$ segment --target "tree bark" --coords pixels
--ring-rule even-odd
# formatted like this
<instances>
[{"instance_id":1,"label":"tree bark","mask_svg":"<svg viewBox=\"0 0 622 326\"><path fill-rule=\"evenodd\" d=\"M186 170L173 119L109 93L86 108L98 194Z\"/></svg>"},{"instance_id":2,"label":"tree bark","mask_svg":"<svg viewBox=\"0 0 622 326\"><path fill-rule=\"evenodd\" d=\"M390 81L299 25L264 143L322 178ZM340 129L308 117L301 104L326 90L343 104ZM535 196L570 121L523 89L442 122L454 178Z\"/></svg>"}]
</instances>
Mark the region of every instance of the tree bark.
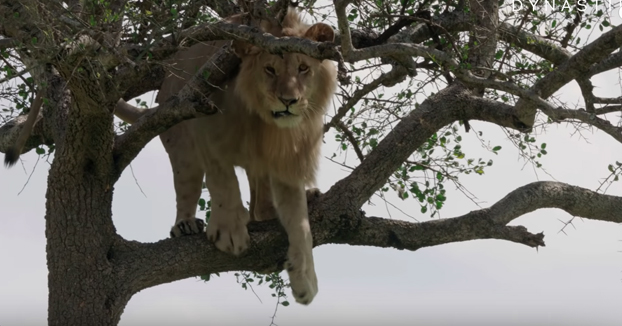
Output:
<instances>
[{"instance_id":1,"label":"tree bark","mask_svg":"<svg viewBox=\"0 0 622 326\"><path fill-rule=\"evenodd\" d=\"M67 90L67 85L59 75L52 71L48 75L48 97L50 104L45 115L46 123L50 123L55 133L56 154L49 173L46 207L46 226L49 296L48 325L116 325L130 296L121 290L114 274L114 267L109 260L109 253L116 235L111 213L112 201L112 150L114 133L111 112L100 107L87 106L88 101L80 101L86 94L75 94Z\"/></svg>"}]
</instances>

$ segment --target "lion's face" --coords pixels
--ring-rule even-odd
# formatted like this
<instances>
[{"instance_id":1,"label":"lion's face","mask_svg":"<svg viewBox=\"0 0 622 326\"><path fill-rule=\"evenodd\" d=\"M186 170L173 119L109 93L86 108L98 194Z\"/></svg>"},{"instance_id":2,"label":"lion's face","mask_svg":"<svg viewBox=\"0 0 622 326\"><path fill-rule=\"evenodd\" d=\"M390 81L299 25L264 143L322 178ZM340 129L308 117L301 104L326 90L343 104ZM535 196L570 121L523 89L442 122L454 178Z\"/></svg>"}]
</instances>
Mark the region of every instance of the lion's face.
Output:
<instances>
[{"instance_id":1,"label":"lion's face","mask_svg":"<svg viewBox=\"0 0 622 326\"><path fill-rule=\"evenodd\" d=\"M250 80L252 87L240 85L245 88L239 90L240 94L245 98L247 106L257 113L265 122L275 124L279 127L295 127L306 118L318 113L323 115L326 95L322 90L325 86L317 83L326 83L327 71L320 61L301 54L287 53L282 57L263 52L249 62L243 63L244 68L254 77Z\"/></svg>"},{"instance_id":2,"label":"lion's face","mask_svg":"<svg viewBox=\"0 0 622 326\"><path fill-rule=\"evenodd\" d=\"M304 120L323 115L335 89L336 81L336 70L334 64L326 60L321 61L302 54L292 53L286 53L281 56L271 54L252 46L234 43L235 52L242 58L239 75L236 81L236 94L240 96L248 108L258 115L268 124L274 124L281 128L291 128L300 125ZM332 41L334 37L334 32L330 26L323 24L316 24L303 30L299 27L295 29L282 30L285 36L297 30L301 35L290 35L307 38L317 41Z\"/></svg>"}]
</instances>

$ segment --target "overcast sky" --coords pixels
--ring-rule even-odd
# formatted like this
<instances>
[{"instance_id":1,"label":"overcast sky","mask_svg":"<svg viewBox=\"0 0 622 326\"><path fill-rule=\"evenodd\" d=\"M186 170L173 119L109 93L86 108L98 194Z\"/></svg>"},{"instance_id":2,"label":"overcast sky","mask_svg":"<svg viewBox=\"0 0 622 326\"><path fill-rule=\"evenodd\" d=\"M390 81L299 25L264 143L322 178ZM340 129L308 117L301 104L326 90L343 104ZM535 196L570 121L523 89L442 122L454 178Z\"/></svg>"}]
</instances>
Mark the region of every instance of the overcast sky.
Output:
<instances>
[{"instance_id":1,"label":"overcast sky","mask_svg":"<svg viewBox=\"0 0 622 326\"><path fill-rule=\"evenodd\" d=\"M309 307L296 304L279 308L275 321L279 326L316 325L412 325L526 325L622 325L622 227L618 224L579 219L563 233L559 232L571 216L560 210L544 209L519 217L512 224L525 226L532 232L544 232L547 246L537 250L518 244L496 240L481 240L449 244L411 252L386 249L340 245L324 245L313 250L320 287L318 295ZM40 161L36 167L37 155L29 152L15 168L9 169L0 168L0 221L0 326L46 324L47 312L47 273L45 255L44 213L48 163ZM479 198L482 207L488 207L517 187L539 180L555 180L595 190L608 173L606 165L622 160L622 146L604 133L577 132L573 127L563 124L549 126L546 135L537 136L538 143L546 142L549 154L541 160L551 176L524 164L500 128L490 124L471 122L474 131L483 131L485 139L503 147L498 156L483 150L473 132L464 135L463 148L469 157L493 159L495 164L482 176L472 175L461 177L462 184ZM206 283L194 278L146 289L132 297L122 317L120 325L269 325L276 305L266 286L254 287L259 299L250 291L243 290L232 275L222 275ZM132 163L134 176L129 168L115 187L113 218L118 231L125 239L153 242L166 238L175 217L175 200L170 165L159 139L154 139ZM479 208L448 183L448 200L442 212L444 218L454 217ZM593 79L597 95L607 97L621 96L620 77L616 71ZM324 158L319 176L319 188L324 191L349 172ZM374 206L365 205L364 210L370 215L412 220L373 197ZM394 196L389 196L392 203L424 222L430 218L420 215L418 204L411 200L401 201ZM556 94L573 103L580 91L574 82ZM330 155L336 146L329 134L323 155ZM607 190L609 194L622 195L622 185L615 184ZM240 177L244 199L248 200L246 177Z\"/></svg>"}]
</instances>

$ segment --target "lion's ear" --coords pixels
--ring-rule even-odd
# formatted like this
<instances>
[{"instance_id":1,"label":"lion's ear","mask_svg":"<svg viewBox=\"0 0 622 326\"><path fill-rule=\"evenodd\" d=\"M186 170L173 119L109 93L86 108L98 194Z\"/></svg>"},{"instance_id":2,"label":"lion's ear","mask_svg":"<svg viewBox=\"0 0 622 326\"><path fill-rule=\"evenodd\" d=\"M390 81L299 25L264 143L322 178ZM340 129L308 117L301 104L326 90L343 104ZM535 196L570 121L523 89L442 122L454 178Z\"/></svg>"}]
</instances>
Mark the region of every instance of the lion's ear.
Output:
<instances>
[{"instance_id":1,"label":"lion's ear","mask_svg":"<svg viewBox=\"0 0 622 326\"><path fill-rule=\"evenodd\" d=\"M318 23L311 26L305 33L304 37L318 42L333 42L335 37L335 33L333 29L329 25L322 23Z\"/></svg>"},{"instance_id":2,"label":"lion's ear","mask_svg":"<svg viewBox=\"0 0 622 326\"><path fill-rule=\"evenodd\" d=\"M235 54L240 58L246 57L247 56L256 54L260 52L260 48L257 47L251 44L241 41L234 40L232 44L232 48Z\"/></svg>"}]
</instances>

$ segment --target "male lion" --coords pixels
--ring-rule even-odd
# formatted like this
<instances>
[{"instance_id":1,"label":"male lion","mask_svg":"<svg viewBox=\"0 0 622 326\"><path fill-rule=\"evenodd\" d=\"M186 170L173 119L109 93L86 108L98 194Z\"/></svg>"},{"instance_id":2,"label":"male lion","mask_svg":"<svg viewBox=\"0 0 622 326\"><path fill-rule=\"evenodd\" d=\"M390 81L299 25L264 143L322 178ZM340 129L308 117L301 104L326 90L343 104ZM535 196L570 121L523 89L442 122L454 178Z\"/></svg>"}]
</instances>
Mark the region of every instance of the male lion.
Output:
<instances>
[{"instance_id":1,"label":"male lion","mask_svg":"<svg viewBox=\"0 0 622 326\"><path fill-rule=\"evenodd\" d=\"M249 247L249 237L246 226L250 218L249 213L243 205L234 167L239 166L246 170L251 190L251 212L255 221L273 218L275 210L288 235L289 243L286 266L295 300L303 304L310 304L318 290L312 252L313 243L308 217L305 187L314 183L320 153L323 117L336 86L336 69L332 62L318 60L298 53L286 53L281 56L273 55L254 46L237 41L232 43L234 51L241 59L239 73L211 95L211 99L221 111L217 114L182 122L160 136L172 164L177 202L176 224L171 231L172 237L203 232L203 222L195 217L196 205L201 193L203 176L212 200L212 214L207 226L207 236L220 250L238 255ZM177 93L194 74L218 49L221 41L194 45L186 51L181 51L169 62L174 68L164 81L157 98L157 103L163 103L171 96ZM311 26L304 24L296 11L290 7L280 27L265 21L261 23L262 30L278 37L285 36L303 37L320 42L334 41L334 31L330 26L320 23ZM115 114L127 122L133 122L146 112L120 100Z\"/></svg>"}]
</instances>

